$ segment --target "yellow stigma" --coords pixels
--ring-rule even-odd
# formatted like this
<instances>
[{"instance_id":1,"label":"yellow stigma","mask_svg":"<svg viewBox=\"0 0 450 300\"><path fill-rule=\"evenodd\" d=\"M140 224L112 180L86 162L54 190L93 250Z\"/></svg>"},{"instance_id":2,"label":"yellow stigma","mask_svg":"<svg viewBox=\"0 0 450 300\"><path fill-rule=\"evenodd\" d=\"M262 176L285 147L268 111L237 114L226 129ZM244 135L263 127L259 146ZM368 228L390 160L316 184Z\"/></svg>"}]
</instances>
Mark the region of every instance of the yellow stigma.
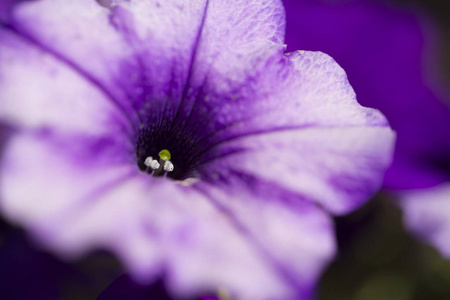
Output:
<instances>
[{"instance_id":1,"label":"yellow stigma","mask_svg":"<svg viewBox=\"0 0 450 300\"><path fill-rule=\"evenodd\" d=\"M167 161L171 159L171 155L169 151L166 149L159 151L159 156L162 160Z\"/></svg>"}]
</instances>

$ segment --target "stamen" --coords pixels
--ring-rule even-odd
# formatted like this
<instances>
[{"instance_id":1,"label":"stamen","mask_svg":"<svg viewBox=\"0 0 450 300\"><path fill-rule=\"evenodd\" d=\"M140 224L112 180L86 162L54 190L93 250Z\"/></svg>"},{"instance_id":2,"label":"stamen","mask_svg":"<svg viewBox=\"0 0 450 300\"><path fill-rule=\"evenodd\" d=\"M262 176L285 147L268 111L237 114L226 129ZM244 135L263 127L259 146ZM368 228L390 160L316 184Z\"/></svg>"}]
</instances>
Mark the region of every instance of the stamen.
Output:
<instances>
[{"instance_id":1,"label":"stamen","mask_svg":"<svg viewBox=\"0 0 450 300\"><path fill-rule=\"evenodd\" d=\"M174 165L172 164L170 160L167 160L164 165L164 171L168 172L172 172L174 169Z\"/></svg>"},{"instance_id":2,"label":"stamen","mask_svg":"<svg viewBox=\"0 0 450 300\"><path fill-rule=\"evenodd\" d=\"M160 163L156 160L152 160L151 164L150 165L151 168L155 170L160 168Z\"/></svg>"},{"instance_id":3,"label":"stamen","mask_svg":"<svg viewBox=\"0 0 450 300\"><path fill-rule=\"evenodd\" d=\"M150 156L145 159L144 163L147 167L147 172L149 168L156 170L160 168L160 163L156 160L155 160Z\"/></svg>"},{"instance_id":4,"label":"stamen","mask_svg":"<svg viewBox=\"0 0 450 300\"><path fill-rule=\"evenodd\" d=\"M145 159L144 164L145 166L150 167L151 163L153 160L154 159L150 156Z\"/></svg>"}]
</instances>

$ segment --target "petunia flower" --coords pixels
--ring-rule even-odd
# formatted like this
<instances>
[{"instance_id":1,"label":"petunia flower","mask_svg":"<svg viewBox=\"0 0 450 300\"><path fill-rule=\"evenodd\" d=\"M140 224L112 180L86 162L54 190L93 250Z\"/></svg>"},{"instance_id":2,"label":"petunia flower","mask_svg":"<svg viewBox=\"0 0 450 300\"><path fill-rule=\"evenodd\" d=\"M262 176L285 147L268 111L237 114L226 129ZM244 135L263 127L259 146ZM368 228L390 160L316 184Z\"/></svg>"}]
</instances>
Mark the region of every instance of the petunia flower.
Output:
<instances>
[{"instance_id":1,"label":"petunia flower","mask_svg":"<svg viewBox=\"0 0 450 300\"><path fill-rule=\"evenodd\" d=\"M352 1L332 4L317 0L284 0L287 13L287 34L286 39L288 47L315 50L319 49L333 56L345 69L361 103L368 106L377 108L385 114L398 136L393 162L386 174L383 187L400 198L400 204L405 214L405 221L412 231L436 246L446 258L450 257L450 130L450 117L449 100L442 88L436 67L437 61L430 58L437 57L437 29L425 13L412 8L398 7L378 1Z\"/></svg>"},{"instance_id":2,"label":"petunia flower","mask_svg":"<svg viewBox=\"0 0 450 300\"><path fill-rule=\"evenodd\" d=\"M333 258L335 247L331 215L348 213L358 207L378 189L392 153L394 135L386 120L378 111L360 106L344 72L332 58L320 52L284 53L285 14L281 1L207 0L124 1L116 2L40 0L15 4L2 19L0 34L0 118L16 131L5 146L0 170L1 210L9 220L25 227L37 241L64 257L75 258L95 248L107 249L116 254L137 282L148 282L163 275L170 291L177 296L222 288L243 299L303 299L309 296L322 269Z\"/></svg>"}]
</instances>

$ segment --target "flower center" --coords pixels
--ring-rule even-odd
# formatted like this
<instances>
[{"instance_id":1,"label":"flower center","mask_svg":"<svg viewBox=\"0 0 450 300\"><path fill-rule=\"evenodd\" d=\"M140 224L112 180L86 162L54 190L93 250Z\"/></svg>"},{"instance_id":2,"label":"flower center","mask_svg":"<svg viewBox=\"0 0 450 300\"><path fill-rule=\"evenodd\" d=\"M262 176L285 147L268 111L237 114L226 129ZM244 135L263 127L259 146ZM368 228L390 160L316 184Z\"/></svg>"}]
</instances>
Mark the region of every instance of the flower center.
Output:
<instances>
[{"instance_id":1,"label":"flower center","mask_svg":"<svg viewBox=\"0 0 450 300\"><path fill-rule=\"evenodd\" d=\"M166 149L159 151L159 161L158 161L152 158L154 157L149 156L145 159L144 163L147 167L145 172L149 173L154 176L159 176L164 173L164 177L166 177L168 172L172 172L174 170L174 166L170 160L171 156L170 152Z\"/></svg>"},{"instance_id":2,"label":"flower center","mask_svg":"<svg viewBox=\"0 0 450 300\"><path fill-rule=\"evenodd\" d=\"M184 128L179 126L174 128L158 124L152 124L140 130L138 137L136 147L137 162L141 171L146 172L150 175L159 177L160 176L168 177L177 180L183 180L188 178L197 177L196 167L199 161L200 148L196 142L195 135L186 131Z\"/></svg>"}]
</instances>

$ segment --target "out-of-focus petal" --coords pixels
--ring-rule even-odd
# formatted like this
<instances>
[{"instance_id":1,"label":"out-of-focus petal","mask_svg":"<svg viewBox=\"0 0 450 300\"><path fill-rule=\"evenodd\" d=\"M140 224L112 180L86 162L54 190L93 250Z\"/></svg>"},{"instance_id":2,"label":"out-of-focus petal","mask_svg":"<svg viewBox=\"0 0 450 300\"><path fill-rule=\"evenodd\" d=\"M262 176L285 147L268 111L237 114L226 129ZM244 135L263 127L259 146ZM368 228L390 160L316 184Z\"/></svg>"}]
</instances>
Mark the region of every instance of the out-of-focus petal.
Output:
<instances>
[{"instance_id":1,"label":"out-of-focus petal","mask_svg":"<svg viewBox=\"0 0 450 300\"><path fill-rule=\"evenodd\" d=\"M0 175L0 187L9 187L1 190L1 209L9 218L24 225L42 243L68 257L74 257L94 248L108 248L120 257L135 279L146 282L161 272L166 274L170 290L176 293L191 294L209 290L213 286L224 287L246 299L278 298L283 299L296 293L305 294L310 293L318 274L334 253L333 228L328 216L313 204L299 201L295 204L298 210L293 210L281 202L260 200L263 195L255 195L249 191L251 187L235 185L230 191L204 184L200 188L185 187L175 182L150 177L114 160L108 163L108 149L114 149L113 145L99 150L93 146L89 151L84 147L73 147L53 136L23 134L13 138L5 152ZM279 196L292 197L288 192Z\"/></svg>"},{"instance_id":2,"label":"out-of-focus petal","mask_svg":"<svg viewBox=\"0 0 450 300\"><path fill-rule=\"evenodd\" d=\"M82 132L91 135L105 135L112 136L129 132L129 127L126 119L111 103L108 98L91 83L87 81L70 67L61 63L58 59L42 50L33 46L29 42L10 32L0 29L0 101L1 105L0 116L3 123L8 123L12 126L31 129L42 128L51 128L68 134L78 132Z\"/></svg>"},{"instance_id":3,"label":"out-of-focus petal","mask_svg":"<svg viewBox=\"0 0 450 300\"><path fill-rule=\"evenodd\" d=\"M256 254L263 259L288 288L284 296L274 297L278 299L308 299L313 295L317 280L323 269L335 254L334 228L330 217L313 203L299 199L297 195L256 177L236 173L226 178L218 176L213 185L200 183L196 188L206 195L216 208L220 210L223 215L239 234L243 236L257 250Z\"/></svg>"},{"instance_id":4,"label":"out-of-focus petal","mask_svg":"<svg viewBox=\"0 0 450 300\"><path fill-rule=\"evenodd\" d=\"M30 0L4 0L0 1L0 22L8 19L12 10L13 9L15 5L19 4L21 2L28 1L32 1Z\"/></svg>"},{"instance_id":5,"label":"out-of-focus petal","mask_svg":"<svg viewBox=\"0 0 450 300\"><path fill-rule=\"evenodd\" d=\"M444 257L450 258L450 184L447 183L431 188L399 193L401 199L400 204L403 210L406 224L411 230L421 238L437 247Z\"/></svg>"},{"instance_id":6,"label":"out-of-focus petal","mask_svg":"<svg viewBox=\"0 0 450 300\"><path fill-rule=\"evenodd\" d=\"M56 136L50 132L43 131L37 133L17 134L10 138L2 157L0 182L1 202L1 208L3 213L14 222L18 222L39 232L45 226L52 228L54 219L64 218L64 212L77 215L76 207L88 206L91 201L95 202L96 195L100 196L104 190L108 190L117 180L125 180L134 171L126 157L117 154L123 152L122 146L111 140L100 140L87 137L67 136ZM70 253L76 253L85 249L86 245L82 238L79 243L63 245L58 243L57 248L62 248ZM46 240L59 238L49 235L42 237ZM89 239L88 234L85 238Z\"/></svg>"}]
</instances>

